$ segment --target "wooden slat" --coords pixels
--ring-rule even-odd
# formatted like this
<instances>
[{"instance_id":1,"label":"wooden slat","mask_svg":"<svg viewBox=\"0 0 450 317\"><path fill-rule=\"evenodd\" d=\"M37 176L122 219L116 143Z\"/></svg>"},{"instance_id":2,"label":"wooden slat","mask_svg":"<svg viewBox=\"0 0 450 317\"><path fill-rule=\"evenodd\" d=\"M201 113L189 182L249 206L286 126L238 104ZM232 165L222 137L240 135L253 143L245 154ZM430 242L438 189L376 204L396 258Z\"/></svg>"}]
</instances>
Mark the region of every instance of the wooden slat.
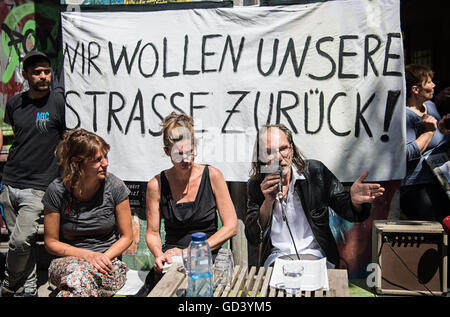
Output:
<instances>
[{"instance_id":1,"label":"wooden slat","mask_svg":"<svg viewBox=\"0 0 450 317\"><path fill-rule=\"evenodd\" d=\"M188 280L188 279L185 275L184 277L178 288L172 296L174 297L178 297L187 296Z\"/></svg>"},{"instance_id":2,"label":"wooden slat","mask_svg":"<svg viewBox=\"0 0 450 317\"><path fill-rule=\"evenodd\" d=\"M328 293L330 296L339 297L349 297L348 278L347 272L346 270L336 269L331 269L327 271L328 275L329 283L329 289L333 291Z\"/></svg>"},{"instance_id":3,"label":"wooden slat","mask_svg":"<svg viewBox=\"0 0 450 317\"><path fill-rule=\"evenodd\" d=\"M232 279L231 284L230 286L225 287L221 294L218 296L223 297L228 297L228 296L230 292L233 288L235 284L241 267L238 265L236 265L233 269Z\"/></svg>"},{"instance_id":4,"label":"wooden slat","mask_svg":"<svg viewBox=\"0 0 450 317\"><path fill-rule=\"evenodd\" d=\"M220 297L228 297L232 288L231 286L226 286L222 291L219 296Z\"/></svg>"},{"instance_id":5,"label":"wooden slat","mask_svg":"<svg viewBox=\"0 0 450 317\"><path fill-rule=\"evenodd\" d=\"M164 275L158 283L157 287L153 288L153 289L148 295L148 297L170 297L176 292L183 280L185 276L185 274L178 271L178 267L183 265L179 263L174 263Z\"/></svg>"},{"instance_id":6,"label":"wooden slat","mask_svg":"<svg viewBox=\"0 0 450 317\"><path fill-rule=\"evenodd\" d=\"M270 286L271 275L273 271L273 267L269 267L266 272L263 267L259 268L258 274L256 274L257 267L251 267L247 274L247 266L242 267L236 264L233 271L231 286L220 286L214 290L214 296L229 297L246 296L257 297L255 296L268 297L294 297L291 295ZM187 280L182 269L181 271L182 264L176 262L163 277L154 289L150 292L149 297L159 297L186 296ZM314 292L307 291L303 291L295 295L295 297L322 297L322 296L331 297L348 297L349 295L347 270L342 270L335 269L333 270L328 270L329 290L318 290Z\"/></svg>"},{"instance_id":7,"label":"wooden slat","mask_svg":"<svg viewBox=\"0 0 450 317\"><path fill-rule=\"evenodd\" d=\"M247 276L246 275L246 280L243 288L242 291L241 297L247 297L250 290L254 283L254 276L256 272L256 267L252 266Z\"/></svg>"},{"instance_id":8,"label":"wooden slat","mask_svg":"<svg viewBox=\"0 0 450 317\"><path fill-rule=\"evenodd\" d=\"M270 287L270 291L269 292L268 297L276 297L277 291L277 289L273 287Z\"/></svg>"},{"instance_id":9,"label":"wooden slat","mask_svg":"<svg viewBox=\"0 0 450 317\"><path fill-rule=\"evenodd\" d=\"M218 285L217 287L214 291L213 296L216 297L220 297L221 295L224 291L226 287L225 285L221 284L222 285Z\"/></svg>"},{"instance_id":10,"label":"wooden slat","mask_svg":"<svg viewBox=\"0 0 450 317\"><path fill-rule=\"evenodd\" d=\"M264 267L260 267L257 275L255 278L255 279L252 291L250 292L249 297L255 297L257 296L261 286L263 282L264 274Z\"/></svg>"},{"instance_id":11,"label":"wooden slat","mask_svg":"<svg viewBox=\"0 0 450 317\"><path fill-rule=\"evenodd\" d=\"M233 270L231 278L230 285L227 286L223 285L218 285L215 287L214 288L213 296L216 297L226 297L233 284L233 280L235 279L236 273L240 266L237 266L233 267Z\"/></svg>"},{"instance_id":12,"label":"wooden slat","mask_svg":"<svg viewBox=\"0 0 450 317\"><path fill-rule=\"evenodd\" d=\"M267 295L269 287L270 280L273 269L273 267L269 267L267 270L267 271L264 278L263 284L261 288L260 296L263 297L267 297Z\"/></svg>"},{"instance_id":13,"label":"wooden slat","mask_svg":"<svg viewBox=\"0 0 450 317\"><path fill-rule=\"evenodd\" d=\"M230 286L226 286L220 294L219 297L228 297L230 292L232 288Z\"/></svg>"},{"instance_id":14,"label":"wooden slat","mask_svg":"<svg viewBox=\"0 0 450 317\"><path fill-rule=\"evenodd\" d=\"M245 280L246 275L247 273L247 269L245 268L241 268L241 270L239 273L238 279L237 280L233 288L231 295L231 297L237 297L240 291L243 287Z\"/></svg>"}]
</instances>

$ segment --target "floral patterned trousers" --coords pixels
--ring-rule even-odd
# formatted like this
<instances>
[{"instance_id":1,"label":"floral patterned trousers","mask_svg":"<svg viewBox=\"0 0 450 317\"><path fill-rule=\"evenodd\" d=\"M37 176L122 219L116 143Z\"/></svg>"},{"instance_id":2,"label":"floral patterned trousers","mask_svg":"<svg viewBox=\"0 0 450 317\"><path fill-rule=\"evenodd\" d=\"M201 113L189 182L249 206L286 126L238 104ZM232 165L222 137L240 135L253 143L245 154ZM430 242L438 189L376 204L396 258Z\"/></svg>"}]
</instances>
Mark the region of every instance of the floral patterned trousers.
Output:
<instances>
[{"instance_id":1,"label":"floral patterned trousers","mask_svg":"<svg viewBox=\"0 0 450 317\"><path fill-rule=\"evenodd\" d=\"M49 278L49 282L59 289L58 297L108 297L113 296L116 292L122 288L126 281L126 273L127 269L125 263L117 259L112 260L113 269L109 275L103 274L97 271L91 263L83 259L76 257L71 256L53 259L48 270Z\"/></svg>"}]
</instances>

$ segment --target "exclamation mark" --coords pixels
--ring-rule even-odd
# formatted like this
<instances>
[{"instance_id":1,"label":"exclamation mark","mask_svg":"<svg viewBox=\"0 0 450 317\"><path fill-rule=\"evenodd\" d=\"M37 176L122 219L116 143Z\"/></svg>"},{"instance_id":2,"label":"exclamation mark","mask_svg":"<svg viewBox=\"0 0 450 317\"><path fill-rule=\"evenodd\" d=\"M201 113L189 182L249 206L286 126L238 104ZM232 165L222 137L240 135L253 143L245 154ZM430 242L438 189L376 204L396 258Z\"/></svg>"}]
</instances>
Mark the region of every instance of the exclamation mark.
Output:
<instances>
[{"instance_id":1,"label":"exclamation mark","mask_svg":"<svg viewBox=\"0 0 450 317\"><path fill-rule=\"evenodd\" d=\"M392 91L388 91L388 94L386 104L386 108L385 115L383 132L385 133L380 138L382 142L387 142L389 141L389 137L387 134L391 121L394 110L401 92L400 90L396 90Z\"/></svg>"}]
</instances>

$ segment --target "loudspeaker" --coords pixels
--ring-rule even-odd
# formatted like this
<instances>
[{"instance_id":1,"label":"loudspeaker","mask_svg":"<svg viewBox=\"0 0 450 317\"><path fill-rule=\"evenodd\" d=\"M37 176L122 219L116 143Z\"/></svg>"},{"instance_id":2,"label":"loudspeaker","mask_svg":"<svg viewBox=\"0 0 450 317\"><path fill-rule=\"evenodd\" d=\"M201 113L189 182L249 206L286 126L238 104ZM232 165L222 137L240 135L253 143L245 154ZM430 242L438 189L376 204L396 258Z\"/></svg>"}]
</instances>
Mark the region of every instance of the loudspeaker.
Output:
<instances>
[{"instance_id":1,"label":"loudspeaker","mask_svg":"<svg viewBox=\"0 0 450 317\"><path fill-rule=\"evenodd\" d=\"M375 289L378 294L407 295L440 295L447 290L447 254L448 238L439 222L421 221L386 221L374 220L372 231L372 262L378 264L375 273Z\"/></svg>"}]
</instances>

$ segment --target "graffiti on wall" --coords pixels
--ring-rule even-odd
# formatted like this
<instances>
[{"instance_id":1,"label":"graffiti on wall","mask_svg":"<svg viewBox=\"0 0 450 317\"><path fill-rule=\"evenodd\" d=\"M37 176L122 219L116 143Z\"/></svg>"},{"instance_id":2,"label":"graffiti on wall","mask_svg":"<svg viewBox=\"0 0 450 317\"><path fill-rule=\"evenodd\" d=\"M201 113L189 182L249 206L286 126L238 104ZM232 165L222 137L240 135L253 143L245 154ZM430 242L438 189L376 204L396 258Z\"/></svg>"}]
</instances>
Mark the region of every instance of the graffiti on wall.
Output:
<instances>
[{"instance_id":1,"label":"graffiti on wall","mask_svg":"<svg viewBox=\"0 0 450 317\"><path fill-rule=\"evenodd\" d=\"M400 181L387 181L385 182L380 182L381 186L386 190L382 198L377 200L373 203L369 218L361 223L351 223L343 219L333 212L330 213L330 228L337 244L341 261L341 266L347 269L350 278L357 278L355 279L365 278L368 274L367 267L373 261L372 256L372 228L374 220L399 219L395 214L395 207L391 208L392 201L396 199L394 196L399 189L400 185Z\"/></svg>"},{"instance_id":2,"label":"graffiti on wall","mask_svg":"<svg viewBox=\"0 0 450 317\"><path fill-rule=\"evenodd\" d=\"M26 85L21 74L21 63L26 53L36 48L46 53L50 57L54 71L54 87L59 82L63 61L60 48L61 42L60 19L60 12L59 1L51 1L35 3L27 0L0 0L0 34L1 38L0 57L0 70L1 78L0 85L1 107L0 117L3 118L3 113L7 100L14 95L26 89Z\"/></svg>"}]
</instances>

